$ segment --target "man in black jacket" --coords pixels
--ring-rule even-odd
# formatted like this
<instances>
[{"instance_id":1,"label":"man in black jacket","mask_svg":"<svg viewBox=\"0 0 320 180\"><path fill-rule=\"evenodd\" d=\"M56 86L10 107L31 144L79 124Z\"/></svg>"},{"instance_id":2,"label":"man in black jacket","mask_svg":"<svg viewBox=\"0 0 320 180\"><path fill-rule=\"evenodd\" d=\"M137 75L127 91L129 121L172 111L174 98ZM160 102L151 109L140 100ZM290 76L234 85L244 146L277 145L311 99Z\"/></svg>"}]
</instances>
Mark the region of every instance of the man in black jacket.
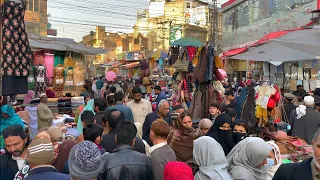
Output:
<instances>
[{"instance_id":1,"label":"man in black jacket","mask_svg":"<svg viewBox=\"0 0 320 180\"><path fill-rule=\"evenodd\" d=\"M18 124L14 125L13 125L6 128L2 131L2 137L3 135L6 151L6 153L1 155L0 158L0 179L3 180L11 180L15 178L15 176L19 170L23 168L26 162L27 150L28 140L29 142L28 136L24 131L22 126Z\"/></svg>"},{"instance_id":2,"label":"man in black jacket","mask_svg":"<svg viewBox=\"0 0 320 180\"><path fill-rule=\"evenodd\" d=\"M284 164L280 166L273 178L273 180L295 180L293 179L300 180L311 180L316 179L314 180L320 179L320 131L320 127L316 132L314 136L312 141L313 157L305 160L299 163L294 163Z\"/></svg>"},{"instance_id":3,"label":"man in black jacket","mask_svg":"<svg viewBox=\"0 0 320 180\"><path fill-rule=\"evenodd\" d=\"M105 110L107 106L106 100L105 100L101 98L97 98L95 99L94 100L94 110L96 114L95 115L96 124L99 124L101 126L103 125L101 120L103 115L105 114Z\"/></svg>"},{"instance_id":4,"label":"man in black jacket","mask_svg":"<svg viewBox=\"0 0 320 180\"><path fill-rule=\"evenodd\" d=\"M135 151L133 148L137 132L135 125L131 122L123 121L118 123L116 130L116 141L118 146L113 153L109 155L104 166L104 170L100 174L98 180L107 180L111 179L116 180L153 180L153 176L151 159L146 155Z\"/></svg>"},{"instance_id":5,"label":"man in black jacket","mask_svg":"<svg viewBox=\"0 0 320 180\"><path fill-rule=\"evenodd\" d=\"M100 144L106 151L107 152L111 153L115 150L118 145L115 140L115 139L117 128L118 123L122 122L120 121L125 121L124 113L119 111L115 109L111 109L111 110L107 112L107 113L102 119L103 123L105 123L109 129L109 133L105 134L102 136L102 140ZM136 137L135 140L134 146L134 150L135 150L141 153L146 153L145 151L145 147L143 142L140 138Z\"/></svg>"}]
</instances>

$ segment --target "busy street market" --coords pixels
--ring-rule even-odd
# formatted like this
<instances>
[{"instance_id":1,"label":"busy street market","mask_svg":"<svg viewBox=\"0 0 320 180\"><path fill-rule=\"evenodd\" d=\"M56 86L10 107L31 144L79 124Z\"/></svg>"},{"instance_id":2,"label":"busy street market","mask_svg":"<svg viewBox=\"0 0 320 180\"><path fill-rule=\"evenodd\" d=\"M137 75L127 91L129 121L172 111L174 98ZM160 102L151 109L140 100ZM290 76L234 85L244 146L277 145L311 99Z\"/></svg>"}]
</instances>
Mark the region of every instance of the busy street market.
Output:
<instances>
[{"instance_id":1,"label":"busy street market","mask_svg":"<svg viewBox=\"0 0 320 180\"><path fill-rule=\"evenodd\" d=\"M102 2L95 0L0 0L0 162L0 180L233 180L320 180L320 0L147 0L113 0Z\"/></svg>"}]
</instances>

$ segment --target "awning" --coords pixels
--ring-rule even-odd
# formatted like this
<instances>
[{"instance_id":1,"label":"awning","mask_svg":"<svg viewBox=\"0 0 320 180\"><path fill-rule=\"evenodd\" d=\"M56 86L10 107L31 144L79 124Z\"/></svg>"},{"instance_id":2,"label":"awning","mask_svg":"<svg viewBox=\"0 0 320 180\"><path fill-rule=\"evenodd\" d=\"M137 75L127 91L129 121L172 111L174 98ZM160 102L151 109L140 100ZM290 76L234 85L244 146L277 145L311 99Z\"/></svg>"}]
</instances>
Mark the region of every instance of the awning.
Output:
<instances>
[{"instance_id":1,"label":"awning","mask_svg":"<svg viewBox=\"0 0 320 180\"><path fill-rule=\"evenodd\" d=\"M319 53L320 45L320 29L316 28L317 29L309 29L292 32L291 32L284 36L280 38L272 40L276 43L302 52L311 54L316 56L320 56L320 51Z\"/></svg>"},{"instance_id":2,"label":"awning","mask_svg":"<svg viewBox=\"0 0 320 180\"><path fill-rule=\"evenodd\" d=\"M76 43L73 39L63 38L61 38L43 37L31 34L30 36L29 34L29 41L31 49L45 49L61 51L70 51L78 53L93 55L104 54L108 52L109 52L109 50L98 48L89 47L81 44Z\"/></svg>"},{"instance_id":3,"label":"awning","mask_svg":"<svg viewBox=\"0 0 320 180\"><path fill-rule=\"evenodd\" d=\"M251 60L256 61L260 61L269 62L275 65L278 65L284 62L299 61L317 59L317 56L315 56L311 54L306 53L284 46L272 41L266 43L259 46L253 47L248 48L248 51L245 52L234 56L230 57L232 59Z\"/></svg>"},{"instance_id":4,"label":"awning","mask_svg":"<svg viewBox=\"0 0 320 180\"><path fill-rule=\"evenodd\" d=\"M101 65L101 67L119 67L117 66L124 64L122 62L118 61L114 61Z\"/></svg>"},{"instance_id":5,"label":"awning","mask_svg":"<svg viewBox=\"0 0 320 180\"><path fill-rule=\"evenodd\" d=\"M242 48L238 48L229 50L225 52L223 52L223 57L226 56L233 56L240 53L244 52L247 48L248 47L244 47Z\"/></svg>"},{"instance_id":6,"label":"awning","mask_svg":"<svg viewBox=\"0 0 320 180\"><path fill-rule=\"evenodd\" d=\"M294 29L281 31L273 32L270 33L265 36L259 40L255 43L253 45L240 48L232 49L225 52L223 52L223 54L222 58L225 57L234 56L243 52L248 49L248 47L256 46L267 42L273 39L276 39L281 37L289 33L289 32L293 32L296 31L301 30L313 24L313 22L311 22L303 26L299 27Z\"/></svg>"},{"instance_id":7,"label":"awning","mask_svg":"<svg viewBox=\"0 0 320 180\"><path fill-rule=\"evenodd\" d=\"M133 68L138 66L140 62L133 62L128 64L122 65L121 66L121 67L126 68L128 69Z\"/></svg>"}]
</instances>

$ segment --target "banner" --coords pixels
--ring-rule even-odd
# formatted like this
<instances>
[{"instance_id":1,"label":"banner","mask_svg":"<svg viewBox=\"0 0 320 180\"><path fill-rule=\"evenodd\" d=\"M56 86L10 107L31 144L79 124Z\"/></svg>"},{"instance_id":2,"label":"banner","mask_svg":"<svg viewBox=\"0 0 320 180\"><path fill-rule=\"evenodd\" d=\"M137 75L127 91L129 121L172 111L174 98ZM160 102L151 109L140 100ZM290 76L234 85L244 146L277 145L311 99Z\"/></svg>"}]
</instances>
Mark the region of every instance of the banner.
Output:
<instances>
[{"instance_id":1,"label":"banner","mask_svg":"<svg viewBox=\"0 0 320 180\"><path fill-rule=\"evenodd\" d=\"M181 25L179 26L172 26L170 29L169 41L169 45L170 45L175 41L182 38L182 27Z\"/></svg>"}]
</instances>

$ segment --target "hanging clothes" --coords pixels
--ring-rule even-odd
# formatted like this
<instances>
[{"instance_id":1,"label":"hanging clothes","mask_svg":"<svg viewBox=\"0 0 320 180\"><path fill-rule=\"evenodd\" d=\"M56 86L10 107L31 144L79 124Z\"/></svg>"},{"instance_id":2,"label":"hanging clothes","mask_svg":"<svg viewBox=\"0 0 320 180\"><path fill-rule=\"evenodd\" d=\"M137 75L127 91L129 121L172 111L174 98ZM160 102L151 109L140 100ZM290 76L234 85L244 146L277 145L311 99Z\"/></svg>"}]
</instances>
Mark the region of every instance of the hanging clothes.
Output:
<instances>
[{"instance_id":1,"label":"hanging clothes","mask_svg":"<svg viewBox=\"0 0 320 180\"><path fill-rule=\"evenodd\" d=\"M35 51L34 56L34 65L46 64L45 63L45 55L44 57L43 51Z\"/></svg>"},{"instance_id":2,"label":"hanging clothes","mask_svg":"<svg viewBox=\"0 0 320 180\"><path fill-rule=\"evenodd\" d=\"M28 87L28 77L30 69L30 63L32 56L24 21L25 3L19 3L11 1L5 1L0 9L4 10L1 15L3 18L2 45L1 61L0 66L3 72L2 83L2 95L23 94L27 93Z\"/></svg>"},{"instance_id":3,"label":"hanging clothes","mask_svg":"<svg viewBox=\"0 0 320 180\"><path fill-rule=\"evenodd\" d=\"M38 96L42 93L46 93L46 67L42 65L40 65L35 68L35 73L36 87L35 89L36 97L40 97Z\"/></svg>"},{"instance_id":4,"label":"hanging clothes","mask_svg":"<svg viewBox=\"0 0 320 180\"><path fill-rule=\"evenodd\" d=\"M74 63L71 57L65 57L64 64L62 65L66 68L70 67L74 67Z\"/></svg>"},{"instance_id":5,"label":"hanging clothes","mask_svg":"<svg viewBox=\"0 0 320 180\"><path fill-rule=\"evenodd\" d=\"M49 84L51 84L53 80L54 74L53 72L54 68L54 56L51 54L45 54L45 58L46 74L47 79L48 77Z\"/></svg>"},{"instance_id":6,"label":"hanging clothes","mask_svg":"<svg viewBox=\"0 0 320 180\"><path fill-rule=\"evenodd\" d=\"M64 65L64 63L65 55L61 52L56 52L54 56L54 67L57 67L59 65Z\"/></svg>"},{"instance_id":7,"label":"hanging clothes","mask_svg":"<svg viewBox=\"0 0 320 180\"><path fill-rule=\"evenodd\" d=\"M187 48L188 56L190 57L188 57L190 61L192 61L197 52L197 48L192 46L188 46Z\"/></svg>"}]
</instances>

